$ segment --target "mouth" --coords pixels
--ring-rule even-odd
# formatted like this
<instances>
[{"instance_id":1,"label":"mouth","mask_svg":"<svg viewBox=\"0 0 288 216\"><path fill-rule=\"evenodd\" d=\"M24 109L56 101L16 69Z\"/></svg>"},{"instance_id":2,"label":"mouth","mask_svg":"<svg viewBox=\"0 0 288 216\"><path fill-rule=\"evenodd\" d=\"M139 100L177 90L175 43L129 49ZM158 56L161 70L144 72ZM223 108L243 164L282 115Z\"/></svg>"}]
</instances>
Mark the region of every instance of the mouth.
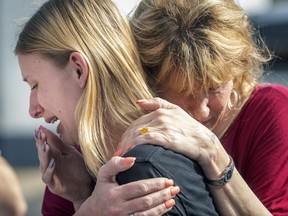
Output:
<instances>
[{"instance_id":1,"label":"mouth","mask_svg":"<svg viewBox=\"0 0 288 216\"><path fill-rule=\"evenodd\" d=\"M53 124L58 121L58 118L57 117L53 117L55 118L51 119L50 123Z\"/></svg>"}]
</instances>

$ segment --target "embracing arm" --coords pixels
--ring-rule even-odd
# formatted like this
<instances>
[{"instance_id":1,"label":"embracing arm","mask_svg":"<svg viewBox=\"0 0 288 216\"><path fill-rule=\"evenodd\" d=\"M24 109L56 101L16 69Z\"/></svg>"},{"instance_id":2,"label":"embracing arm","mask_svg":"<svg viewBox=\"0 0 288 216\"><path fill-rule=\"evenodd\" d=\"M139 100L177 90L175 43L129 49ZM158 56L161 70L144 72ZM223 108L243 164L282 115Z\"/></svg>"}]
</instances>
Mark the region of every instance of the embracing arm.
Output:
<instances>
[{"instance_id":1,"label":"embracing arm","mask_svg":"<svg viewBox=\"0 0 288 216\"><path fill-rule=\"evenodd\" d=\"M135 158L130 158L114 157L100 168L96 186L86 168L82 155L73 147L64 145L60 139L53 133L49 130L41 127L35 132L36 145L42 173L42 179L49 189L46 189L43 202L42 211L43 215L55 216L62 215L72 215L74 212L73 203L76 210L75 216L95 215L100 216L104 215L117 216L126 215L130 212L142 212L146 214L157 215L161 215L170 210L164 203L172 198L169 188L173 185L173 181L166 178L159 178L143 180L119 186L115 179L117 174L133 166Z\"/></svg>"},{"instance_id":2,"label":"embracing arm","mask_svg":"<svg viewBox=\"0 0 288 216\"><path fill-rule=\"evenodd\" d=\"M120 172L124 171L134 166L135 158L131 157L123 158L118 156L113 158L100 168L96 185L92 194L81 206L73 216L93 215L126 216L131 213L141 213L147 215L162 215L170 210L173 207L167 205L167 200L171 200L173 196L170 191L171 186L173 185L173 181L166 178L158 178L146 180L142 180L119 186L116 180L116 175Z\"/></svg>"},{"instance_id":3,"label":"embracing arm","mask_svg":"<svg viewBox=\"0 0 288 216\"><path fill-rule=\"evenodd\" d=\"M159 98L156 98L148 101L144 100L138 101L138 104L144 109L151 112L146 115L141 117L133 123L123 135L121 143L124 150L127 143L129 147L145 143L154 143L177 152L198 161L203 170L207 179L217 179L229 163L229 156L216 136L208 129L194 119L179 107ZM271 214L259 200L235 168L232 179L227 185L221 187L217 186L209 186L215 204L217 209L221 215L257 215L262 216ZM149 133L142 135L136 132L143 127L149 128Z\"/></svg>"}]
</instances>

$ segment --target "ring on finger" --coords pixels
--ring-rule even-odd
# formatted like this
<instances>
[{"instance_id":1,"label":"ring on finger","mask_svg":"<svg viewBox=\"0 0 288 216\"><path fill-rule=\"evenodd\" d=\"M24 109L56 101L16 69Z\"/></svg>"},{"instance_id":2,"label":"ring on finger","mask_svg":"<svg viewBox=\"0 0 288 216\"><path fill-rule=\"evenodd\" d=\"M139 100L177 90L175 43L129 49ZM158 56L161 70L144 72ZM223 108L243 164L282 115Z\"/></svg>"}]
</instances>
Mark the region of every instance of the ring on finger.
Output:
<instances>
[{"instance_id":1,"label":"ring on finger","mask_svg":"<svg viewBox=\"0 0 288 216\"><path fill-rule=\"evenodd\" d=\"M149 133L149 129L146 127L139 129L139 133L142 135L147 134Z\"/></svg>"}]
</instances>

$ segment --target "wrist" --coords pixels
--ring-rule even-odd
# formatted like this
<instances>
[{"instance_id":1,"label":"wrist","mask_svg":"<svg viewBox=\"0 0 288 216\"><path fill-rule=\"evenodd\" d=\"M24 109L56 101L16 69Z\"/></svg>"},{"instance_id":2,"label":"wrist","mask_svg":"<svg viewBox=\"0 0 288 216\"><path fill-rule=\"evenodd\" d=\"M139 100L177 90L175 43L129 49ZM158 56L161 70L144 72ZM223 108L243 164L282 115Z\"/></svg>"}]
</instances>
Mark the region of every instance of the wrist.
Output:
<instances>
[{"instance_id":1,"label":"wrist","mask_svg":"<svg viewBox=\"0 0 288 216\"><path fill-rule=\"evenodd\" d=\"M209 134L208 138L210 139L205 141L205 143L212 143L205 148L205 151L202 151L202 155L198 158L201 158L198 162L204 172L206 178L211 179L216 179L220 177L224 169L226 168L230 161L230 157L225 150L220 141L214 134Z\"/></svg>"},{"instance_id":2,"label":"wrist","mask_svg":"<svg viewBox=\"0 0 288 216\"><path fill-rule=\"evenodd\" d=\"M73 201L73 204L75 211L79 209L84 202L87 203L91 202L89 201L91 194L92 194L96 184L96 182L92 179L89 187L83 188L83 193L82 195L78 197L78 199ZM87 201L89 202L86 202Z\"/></svg>"},{"instance_id":3,"label":"wrist","mask_svg":"<svg viewBox=\"0 0 288 216\"><path fill-rule=\"evenodd\" d=\"M93 206L91 202L92 202L91 197L90 197L84 202L80 204L81 203L73 203L75 210L75 214L72 216L76 216L80 215L78 216L89 215L93 215Z\"/></svg>"},{"instance_id":4,"label":"wrist","mask_svg":"<svg viewBox=\"0 0 288 216\"><path fill-rule=\"evenodd\" d=\"M235 167L234 162L231 156L229 156L230 160L228 165L227 166L218 177L214 179L210 179L206 177L206 181L209 185L218 186L223 186L231 180L233 173Z\"/></svg>"}]
</instances>

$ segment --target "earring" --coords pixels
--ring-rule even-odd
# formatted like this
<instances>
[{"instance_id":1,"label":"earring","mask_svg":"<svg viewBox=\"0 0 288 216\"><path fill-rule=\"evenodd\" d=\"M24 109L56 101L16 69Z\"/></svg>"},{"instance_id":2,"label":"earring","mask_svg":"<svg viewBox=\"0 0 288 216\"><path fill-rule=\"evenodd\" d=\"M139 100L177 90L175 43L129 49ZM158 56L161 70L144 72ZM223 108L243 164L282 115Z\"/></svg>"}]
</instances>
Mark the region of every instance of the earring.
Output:
<instances>
[{"instance_id":1,"label":"earring","mask_svg":"<svg viewBox=\"0 0 288 216\"><path fill-rule=\"evenodd\" d=\"M234 88L231 92L230 99L229 97L228 103L227 105L230 110L235 110L237 109L238 101L238 94Z\"/></svg>"}]
</instances>

